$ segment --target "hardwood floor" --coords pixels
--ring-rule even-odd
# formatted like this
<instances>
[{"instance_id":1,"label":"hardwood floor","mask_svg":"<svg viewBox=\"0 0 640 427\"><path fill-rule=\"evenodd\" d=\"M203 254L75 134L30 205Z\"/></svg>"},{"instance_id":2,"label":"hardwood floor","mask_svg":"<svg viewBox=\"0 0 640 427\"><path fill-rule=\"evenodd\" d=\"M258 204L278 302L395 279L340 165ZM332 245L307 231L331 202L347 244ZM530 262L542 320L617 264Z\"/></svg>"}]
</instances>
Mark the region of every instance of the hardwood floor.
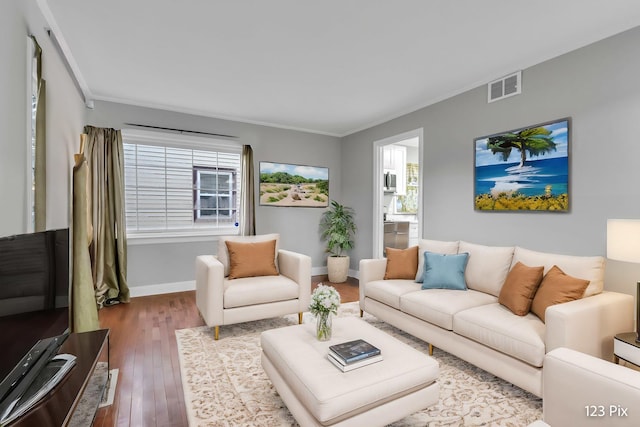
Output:
<instances>
[{"instance_id":1,"label":"hardwood floor","mask_svg":"<svg viewBox=\"0 0 640 427\"><path fill-rule=\"evenodd\" d=\"M120 304L102 309L99 313L101 328L110 328L110 366L119 369L119 376L113 405L99 410L94 423L95 427L128 426L152 426L171 427L188 426L187 422L177 350L175 330L204 325L195 304L195 290L177 293L133 298L129 304ZM313 276L312 289L320 282L333 285L339 292L343 303L359 300L358 281L351 278L344 284L331 284L325 276Z\"/></svg>"}]
</instances>

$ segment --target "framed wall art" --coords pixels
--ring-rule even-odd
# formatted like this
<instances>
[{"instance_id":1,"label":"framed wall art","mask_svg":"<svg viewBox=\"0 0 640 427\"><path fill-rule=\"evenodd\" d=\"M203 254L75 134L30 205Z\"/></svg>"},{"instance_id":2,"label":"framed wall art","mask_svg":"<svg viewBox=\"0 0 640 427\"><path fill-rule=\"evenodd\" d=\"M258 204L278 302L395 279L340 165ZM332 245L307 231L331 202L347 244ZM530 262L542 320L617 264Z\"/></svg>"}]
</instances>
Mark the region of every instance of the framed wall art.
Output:
<instances>
[{"instance_id":1,"label":"framed wall art","mask_svg":"<svg viewBox=\"0 0 640 427\"><path fill-rule=\"evenodd\" d=\"M329 203L329 169L325 167L310 166L280 163L260 162L260 205L267 206L306 207L327 207Z\"/></svg>"},{"instance_id":2,"label":"framed wall art","mask_svg":"<svg viewBox=\"0 0 640 427\"><path fill-rule=\"evenodd\" d=\"M544 211L569 212L569 163L570 117L474 139L475 155L474 182L474 209L484 211Z\"/></svg>"}]
</instances>

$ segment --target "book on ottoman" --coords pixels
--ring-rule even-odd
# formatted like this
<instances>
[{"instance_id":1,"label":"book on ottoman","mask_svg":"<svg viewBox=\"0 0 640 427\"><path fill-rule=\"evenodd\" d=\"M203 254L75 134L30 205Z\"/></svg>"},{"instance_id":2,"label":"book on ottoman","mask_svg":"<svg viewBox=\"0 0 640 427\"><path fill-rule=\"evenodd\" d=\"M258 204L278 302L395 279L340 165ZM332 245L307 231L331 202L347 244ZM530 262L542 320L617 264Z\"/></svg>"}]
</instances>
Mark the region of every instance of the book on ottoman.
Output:
<instances>
[{"instance_id":1,"label":"book on ottoman","mask_svg":"<svg viewBox=\"0 0 640 427\"><path fill-rule=\"evenodd\" d=\"M376 356L381 354L380 349L361 339L350 341L344 343L333 345L329 347L329 354L333 356L336 360L344 365L346 365Z\"/></svg>"},{"instance_id":2,"label":"book on ottoman","mask_svg":"<svg viewBox=\"0 0 640 427\"><path fill-rule=\"evenodd\" d=\"M383 356L381 354L357 361L349 364L345 364L337 359L330 351L327 357L330 361L343 372L346 372L378 362L383 360Z\"/></svg>"}]
</instances>

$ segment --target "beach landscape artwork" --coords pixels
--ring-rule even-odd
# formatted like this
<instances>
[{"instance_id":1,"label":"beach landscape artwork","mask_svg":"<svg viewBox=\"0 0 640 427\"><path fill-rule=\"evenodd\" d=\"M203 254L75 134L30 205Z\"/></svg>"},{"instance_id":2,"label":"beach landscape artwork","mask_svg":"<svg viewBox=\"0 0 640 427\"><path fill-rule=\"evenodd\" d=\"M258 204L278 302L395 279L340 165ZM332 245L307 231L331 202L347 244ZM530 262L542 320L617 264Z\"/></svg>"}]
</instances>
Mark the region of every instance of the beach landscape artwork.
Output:
<instances>
[{"instance_id":1,"label":"beach landscape artwork","mask_svg":"<svg viewBox=\"0 0 640 427\"><path fill-rule=\"evenodd\" d=\"M266 162L260 162L260 205L271 206L302 207L327 207L329 203L329 168L322 167Z\"/></svg>"},{"instance_id":2,"label":"beach landscape artwork","mask_svg":"<svg viewBox=\"0 0 640 427\"><path fill-rule=\"evenodd\" d=\"M476 210L489 211L542 211L569 212L569 152L570 118L565 118L550 122L475 139L475 191L474 206Z\"/></svg>"}]
</instances>

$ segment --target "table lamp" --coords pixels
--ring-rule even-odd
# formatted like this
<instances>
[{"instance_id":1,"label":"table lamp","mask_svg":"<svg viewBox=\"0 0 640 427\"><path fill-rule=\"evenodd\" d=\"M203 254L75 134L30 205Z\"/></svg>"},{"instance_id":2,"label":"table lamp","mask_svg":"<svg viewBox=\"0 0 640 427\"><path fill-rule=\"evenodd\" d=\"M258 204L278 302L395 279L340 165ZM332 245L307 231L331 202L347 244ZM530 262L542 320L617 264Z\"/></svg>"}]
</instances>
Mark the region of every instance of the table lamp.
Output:
<instances>
[{"instance_id":1,"label":"table lamp","mask_svg":"<svg viewBox=\"0 0 640 427\"><path fill-rule=\"evenodd\" d=\"M626 219L607 219L607 257L613 260L636 263L640 263L640 220ZM640 282L637 282L636 297L636 342L640 342L640 335L638 331L640 328Z\"/></svg>"}]
</instances>

